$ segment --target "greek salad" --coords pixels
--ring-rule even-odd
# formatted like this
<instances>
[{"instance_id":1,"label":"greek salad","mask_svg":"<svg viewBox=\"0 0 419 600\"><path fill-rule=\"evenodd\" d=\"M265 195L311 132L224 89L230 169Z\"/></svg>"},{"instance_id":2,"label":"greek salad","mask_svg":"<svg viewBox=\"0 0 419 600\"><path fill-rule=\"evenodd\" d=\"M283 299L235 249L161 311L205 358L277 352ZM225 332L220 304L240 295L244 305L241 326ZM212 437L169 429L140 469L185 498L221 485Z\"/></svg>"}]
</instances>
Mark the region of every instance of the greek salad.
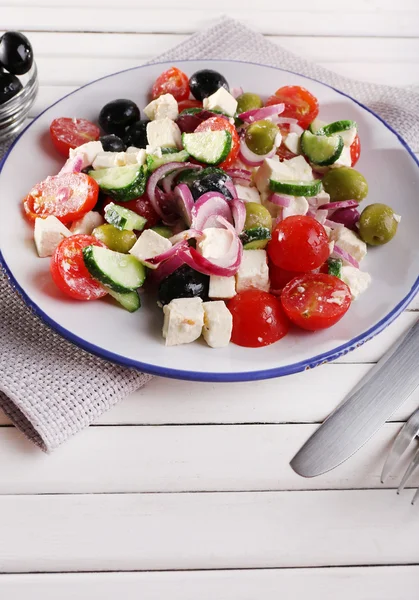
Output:
<instances>
[{"instance_id":1,"label":"greek salad","mask_svg":"<svg viewBox=\"0 0 419 600\"><path fill-rule=\"evenodd\" d=\"M156 79L151 90L151 102L142 110L130 99L115 99L101 108L96 124L80 117L56 118L50 125L51 142L65 159L62 169L34 186L23 200L25 216L34 224L34 240L39 257L50 257L51 277L63 294L80 301L93 301L109 295L126 310L136 312L141 306L139 291L153 295L162 312L162 334L167 346L193 342L202 336L210 347L224 347L230 342L247 347L261 347L282 339L292 327L313 331L333 326L345 315L353 301L370 286L371 276L360 267L368 247L388 243L395 235L401 218L386 204L372 204L359 209L368 192L368 183L355 168L361 149L357 125L353 120L320 121L318 100L307 90L298 86L283 86L265 100L255 93L231 87L222 74L205 68L190 77L174 66Z\"/></svg>"}]
</instances>

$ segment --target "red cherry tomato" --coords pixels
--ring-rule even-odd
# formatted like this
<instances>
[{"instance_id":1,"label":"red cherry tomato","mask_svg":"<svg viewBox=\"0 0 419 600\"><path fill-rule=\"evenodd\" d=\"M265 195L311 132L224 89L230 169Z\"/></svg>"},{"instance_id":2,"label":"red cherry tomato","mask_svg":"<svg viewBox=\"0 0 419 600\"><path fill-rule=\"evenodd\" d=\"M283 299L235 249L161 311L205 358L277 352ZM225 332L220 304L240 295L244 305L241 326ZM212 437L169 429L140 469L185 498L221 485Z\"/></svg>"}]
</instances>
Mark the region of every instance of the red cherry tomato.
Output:
<instances>
[{"instance_id":1,"label":"red cherry tomato","mask_svg":"<svg viewBox=\"0 0 419 600\"><path fill-rule=\"evenodd\" d=\"M105 245L94 237L89 235L78 234L64 239L56 249L51 259L50 268L53 280L59 289L72 298L79 300L94 300L104 296L108 293L101 284L92 278L84 263L82 251L84 247L91 245L105 247Z\"/></svg>"},{"instance_id":2,"label":"red cherry tomato","mask_svg":"<svg viewBox=\"0 0 419 600\"><path fill-rule=\"evenodd\" d=\"M350 147L351 165L353 167L354 167L358 160L360 156L361 150L360 140L358 134L357 134L353 142Z\"/></svg>"},{"instance_id":3,"label":"red cherry tomato","mask_svg":"<svg viewBox=\"0 0 419 600\"><path fill-rule=\"evenodd\" d=\"M351 294L347 285L337 277L322 273L307 273L290 281L284 289L281 296L282 305L287 316L296 325L304 329L313 331L330 327L339 321L349 309L351 302Z\"/></svg>"},{"instance_id":4,"label":"red cherry tomato","mask_svg":"<svg viewBox=\"0 0 419 600\"><path fill-rule=\"evenodd\" d=\"M293 271L287 271L278 267L271 261L269 261L269 277L270 281L271 293L281 291L287 284L290 281L296 277L302 275L302 273Z\"/></svg>"},{"instance_id":5,"label":"red cherry tomato","mask_svg":"<svg viewBox=\"0 0 419 600\"><path fill-rule=\"evenodd\" d=\"M318 268L326 261L330 254L328 237L325 230L321 224L313 218L308 216L299 215L295 216L291 216L278 223L272 234L272 238L267 247L269 257L276 266L288 271L307 272Z\"/></svg>"},{"instance_id":6,"label":"red cherry tomato","mask_svg":"<svg viewBox=\"0 0 419 600\"><path fill-rule=\"evenodd\" d=\"M66 223L76 220L94 208L98 198L99 191L99 187L96 181L87 175L82 173L66 173L66 174L49 177L40 183L34 186L24 200L24 209L27 216L32 221L39 217L45 218L51 215L56 216L61 222Z\"/></svg>"},{"instance_id":7,"label":"red cherry tomato","mask_svg":"<svg viewBox=\"0 0 419 600\"><path fill-rule=\"evenodd\" d=\"M126 202L120 203L120 205L132 211L146 219L147 221L145 228L146 229L153 227L158 224L161 219L154 209L150 201L146 195ZM102 216L104 216L104 212L107 205L115 202L112 198L106 196L100 210Z\"/></svg>"},{"instance_id":8,"label":"red cherry tomato","mask_svg":"<svg viewBox=\"0 0 419 600\"><path fill-rule=\"evenodd\" d=\"M232 342L240 346L249 347L259 347L268 345L277 341L286 335L289 329L289 324L279 301L276 297L268 293L254 289L249 289L238 294L228 302L227 307L232 314L233 319Z\"/></svg>"},{"instance_id":9,"label":"red cherry tomato","mask_svg":"<svg viewBox=\"0 0 419 600\"><path fill-rule=\"evenodd\" d=\"M59 118L52 121L50 128L50 135L53 143L58 152L67 158L69 155L69 150L91 141L97 141L100 136L100 128L86 119Z\"/></svg>"},{"instance_id":10,"label":"red cherry tomato","mask_svg":"<svg viewBox=\"0 0 419 600\"><path fill-rule=\"evenodd\" d=\"M189 80L188 76L176 67L172 67L160 75L153 84L152 91L152 98L155 99L164 94L170 93L178 101L184 101L188 99L190 94L189 85Z\"/></svg>"},{"instance_id":11,"label":"red cherry tomato","mask_svg":"<svg viewBox=\"0 0 419 600\"><path fill-rule=\"evenodd\" d=\"M194 108L202 108L202 102L199 101L194 99L186 99L188 100L183 100L179 102L178 103L178 108L180 114L184 109Z\"/></svg>"},{"instance_id":12,"label":"red cherry tomato","mask_svg":"<svg viewBox=\"0 0 419 600\"><path fill-rule=\"evenodd\" d=\"M232 147L226 159L217 166L223 169L230 168L237 158L239 153L240 141L236 128L227 118L215 116L203 121L195 130L195 132L212 131L226 130L229 131L232 137Z\"/></svg>"},{"instance_id":13,"label":"red cherry tomato","mask_svg":"<svg viewBox=\"0 0 419 600\"><path fill-rule=\"evenodd\" d=\"M298 119L298 123L302 128L306 129L317 116L319 111L318 99L312 95L309 91L302 87L298 86L284 86L276 91L274 95L270 97L266 103L266 106L281 103L286 104L283 113L279 116Z\"/></svg>"}]
</instances>

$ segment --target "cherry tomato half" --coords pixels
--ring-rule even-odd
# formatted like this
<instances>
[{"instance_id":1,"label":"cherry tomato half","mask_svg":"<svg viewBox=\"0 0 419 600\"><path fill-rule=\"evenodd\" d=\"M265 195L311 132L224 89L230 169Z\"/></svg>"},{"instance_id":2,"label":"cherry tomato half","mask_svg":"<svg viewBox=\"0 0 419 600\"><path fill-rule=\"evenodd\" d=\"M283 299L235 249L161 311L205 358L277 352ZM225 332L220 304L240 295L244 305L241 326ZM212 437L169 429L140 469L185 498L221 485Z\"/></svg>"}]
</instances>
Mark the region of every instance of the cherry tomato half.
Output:
<instances>
[{"instance_id":1,"label":"cherry tomato half","mask_svg":"<svg viewBox=\"0 0 419 600\"><path fill-rule=\"evenodd\" d=\"M285 86L278 89L273 96L270 97L266 103L266 106L281 103L286 104L283 113L279 116L298 119L298 124L305 130L317 116L319 112L319 107L317 98L312 95L309 91L302 87L298 86Z\"/></svg>"},{"instance_id":2,"label":"cherry tomato half","mask_svg":"<svg viewBox=\"0 0 419 600\"><path fill-rule=\"evenodd\" d=\"M189 80L188 76L176 67L172 67L160 75L153 84L152 91L152 98L155 99L164 94L171 94L178 102L188 100L190 93L189 84Z\"/></svg>"},{"instance_id":3,"label":"cherry tomato half","mask_svg":"<svg viewBox=\"0 0 419 600\"><path fill-rule=\"evenodd\" d=\"M358 134L357 134L353 142L350 147L351 164L352 168L357 162L360 156L361 150L360 140Z\"/></svg>"},{"instance_id":4,"label":"cherry tomato half","mask_svg":"<svg viewBox=\"0 0 419 600\"><path fill-rule=\"evenodd\" d=\"M296 271L301 273L311 271L318 268L326 261L330 254L328 237L324 228L318 221L311 217L303 215L289 216L277 225L272 233L272 238L268 245L267 249L270 260L277 266L287 271Z\"/></svg>"},{"instance_id":5,"label":"cherry tomato half","mask_svg":"<svg viewBox=\"0 0 419 600\"><path fill-rule=\"evenodd\" d=\"M271 293L275 293L277 294L293 279L298 276L302 276L302 272L288 271L276 266L270 259L269 261L269 277L270 281Z\"/></svg>"},{"instance_id":6,"label":"cherry tomato half","mask_svg":"<svg viewBox=\"0 0 419 600\"><path fill-rule=\"evenodd\" d=\"M153 227L160 222L161 218L156 212L147 196L144 195L140 197L120 204L122 206L132 211L146 219L147 221L145 228L146 229ZM107 205L116 201L109 197L105 197L100 209L102 216L104 216L104 212Z\"/></svg>"},{"instance_id":7,"label":"cherry tomato half","mask_svg":"<svg viewBox=\"0 0 419 600\"><path fill-rule=\"evenodd\" d=\"M50 268L53 280L59 289L72 298L79 300L95 300L104 296L108 293L101 284L92 278L84 263L82 251L84 247L91 245L105 247L105 245L93 236L88 235L78 234L64 239L57 247L51 259Z\"/></svg>"},{"instance_id":8,"label":"cherry tomato half","mask_svg":"<svg viewBox=\"0 0 419 600\"><path fill-rule=\"evenodd\" d=\"M223 169L230 168L237 158L239 153L240 141L236 128L227 118L215 116L203 121L195 130L195 132L212 131L225 130L229 131L232 137L232 147L226 159L217 166Z\"/></svg>"},{"instance_id":9,"label":"cherry tomato half","mask_svg":"<svg viewBox=\"0 0 419 600\"><path fill-rule=\"evenodd\" d=\"M351 302L351 294L347 285L337 277L322 273L307 273L290 281L282 292L281 300L285 313L292 322L303 329L313 331L330 327L339 321L349 309Z\"/></svg>"},{"instance_id":10,"label":"cherry tomato half","mask_svg":"<svg viewBox=\"0 0 419 600\"><path fill-rule=\"evenodd\" d=\"M50 126L50 133L51 139L55 147L60 154L67 158L69 155L69 150L77 147L85 143L98 140L100 136L100 128L86 119L66 118L63 117L53 120Z\"/></svg>"},{"instance_id":11,"label":"cherry tomato half","mask_svg":"<svg viewBox=\"0 0 419 600\"><path fill-rule=\"evenodd\" d=\"M194 99L187 99L178 102L178 110L180 114L184 109L194 108L202 108L202 102L199 101Z\"/></svg>"},{"instance_id":12,"label":"cherry tomato half","mask_svg":"<svg viewBox=\"0 0 419 600\"><path fill-rule=\"evenodd\" d=\"M232 314L233 319L232 342L240 346L249 347L259 347L268 345L277 341L286 335L289 329L289 324L281 305L280 301L274 296L266 292L254 289L249 289L238 294L227 303L227 307Z\"/></svg>"},{"instance_id":13,"label":"cherry tomato half","mask_svg":"<svg viewBox=\"0 0 419 600\"><path fill-rule=\"evenodd\" d=\"M33 221L38 217L46 218L48 216L52 215L58 218L61 222L66 223L76 220L94 208L98 198L99 191L99 187L96 181L89 176L83 173L67 173L65 174L49 177L33 187L24 200L24 210L29 220Z\"/></svg>"}]
</instances>

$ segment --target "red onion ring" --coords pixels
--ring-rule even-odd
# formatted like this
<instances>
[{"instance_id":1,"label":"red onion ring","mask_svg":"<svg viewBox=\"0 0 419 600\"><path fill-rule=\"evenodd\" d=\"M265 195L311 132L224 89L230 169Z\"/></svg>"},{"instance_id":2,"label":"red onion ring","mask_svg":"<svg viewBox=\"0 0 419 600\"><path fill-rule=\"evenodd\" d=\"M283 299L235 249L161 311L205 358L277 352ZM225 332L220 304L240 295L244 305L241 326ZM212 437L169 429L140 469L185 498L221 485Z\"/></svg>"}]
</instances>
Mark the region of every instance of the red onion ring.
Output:
<instances>
[{"instance_id":1,"label":"red onion ring","mask_svg":"<svg viewBox=\"0 0 419 600\"><path fill-rule=\"evenodd\" d=\"M276 205L286 208L290 206L291 201L291 197L282 195L275 193L274 193L270 195L269 200L271 202Z\"/></svg>"},{"instance_id":2,"label":"red onion ring","mask_svg":"<svg viewBox=\"0 0 419 600\"><path fill-rule=\"evenodd\" d=\"M341 259L350 265L356 268L359 268L359 264L358 262L354 257L344 250L339 246L335 244L333 249L332 256L335 258L339 258Z\"/></svg>"},{"instance_id":3,"label":"red onion ring","mask_svg":"<svg viewBox=\"0 0 419 600\"><path fill-rule=\"evenodd\" d=\"M230 221L232 220L231 211L229 203L221 193L217 192L205 192L196 202L192 208L191 212L192 216L192 226L193 228L201 231L206 228L211 227L219 227L217 217L221 216Z\"/></svg>"},{"instance_id":4,"label":"red onion ring","mask_svg":"<svg viewBox=\"0 0 419 600\"><path fill-rule=\"evenodd\" d=\"M175 187L174 192L177 202L177 206L180 214L184 220L186 224L190 227L192 222L192 214L191 212L194 205L194 200L191 192L189 188L186 184L182 183Z\"/></svg>"},{"instance_id":5,"label":"red onion ring","mask_svg":"<svg viewBox=\"0 0 419 600\"><path fill-rule=\"evenodd\" d=\"M277 116L283 112L286 106L282 103L277 104L247 111L238 115L239 119L240 119L246 123L251 123L255 121L266 119L275 116Z\"/></svg>"}]
</instances>

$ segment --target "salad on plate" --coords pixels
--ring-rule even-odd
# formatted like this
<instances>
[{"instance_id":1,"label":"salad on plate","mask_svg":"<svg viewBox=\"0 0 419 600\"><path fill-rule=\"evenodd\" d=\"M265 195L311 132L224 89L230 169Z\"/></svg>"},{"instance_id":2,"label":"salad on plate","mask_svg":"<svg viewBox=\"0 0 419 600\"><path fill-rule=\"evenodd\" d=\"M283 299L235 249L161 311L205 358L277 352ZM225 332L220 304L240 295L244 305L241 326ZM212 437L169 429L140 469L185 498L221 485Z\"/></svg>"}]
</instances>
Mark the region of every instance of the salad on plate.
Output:
<instances>
[{"instance_id":1,"label":"salad on plate","mask_svg":"<svg viewBox=\"0 0 419 600\"><path fill-rule=\"evenodd\" d=\"M115 99L101 108L96 124L78 116L56 118L50 125L51 142L65 160L60 172L36 184L22 201L26 218L34 224L34 241L39 256L50 260L51 278L64 295L80 301L90 301L109 296L131 313L141 308L141 293L153 295L162 310L162 334L167 346L193 342L202 336L210 347L218 348L233 343L247 347L267 346L285 337L292 326L311 332L333 326L348 312L352 302L370 286L371 278L360 266L369 246L384 245L395 236L401 218L388 205L373 203L360 210L360 204L368 195L368 183L355 166L362 150L356 122L344 119L334 122L320 121L318 100L301 86L283 86L265 100L255 93L231 87L222 74L205 68L189 77L175 66L158 77L151 88L151 102L142 110L130 99Z\"/></svg>"}]
</instances>

